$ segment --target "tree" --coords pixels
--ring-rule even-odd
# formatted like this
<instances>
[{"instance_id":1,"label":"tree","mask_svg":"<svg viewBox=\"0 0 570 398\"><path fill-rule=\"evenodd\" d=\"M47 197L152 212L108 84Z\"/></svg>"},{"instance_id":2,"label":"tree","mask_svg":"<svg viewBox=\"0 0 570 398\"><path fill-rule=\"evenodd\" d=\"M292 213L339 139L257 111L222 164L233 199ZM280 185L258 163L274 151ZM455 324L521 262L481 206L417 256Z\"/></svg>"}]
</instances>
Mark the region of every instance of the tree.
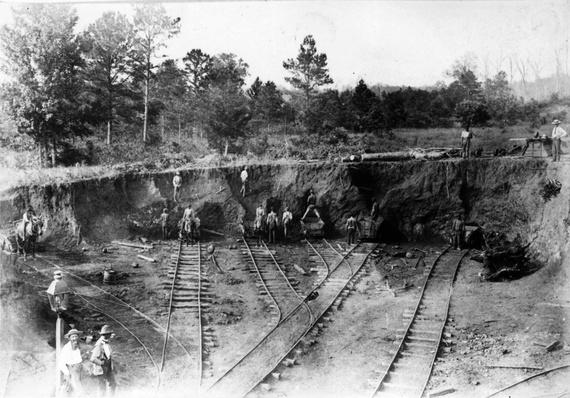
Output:
<instances>
[{"instance_id":1,"label":"tree","mask_svg":"<svg viewBox=\"0 0 570 398\"><path fill-rule=\"evenodd\" d=\"M317 52L316 43L311 34L304 38L303 42L300 46L299 53L295 59L291 58L283 62L283 67L293 76L284 79L294 87L302 91L305 97L305 107L307 111L310 106L310 101L315 92L318 87L333 83L333 79L329 76L329 72L327 66L327 54Z\"/></svg>"},{"instance_id":2,"label":"tree","mask_svg":"<svg viewBox=\"0 0 570 398\"><path fill-rule=\"evenodd\" d=\"M468 127L482 123L489 119L482 92L482 86L475 74L475 69L474 60L467 57L456 62L448 74L456 79L451 84L448 90L456 92L455 115L465 127Z\"/></svg>"},{"instance_id":3,"label":"tree","mask_svg":"<svg viewBox=\"0 0 570 398\"><path fill-rule=\"evenodd\" d=\"M509 85L506 72L501 71L492 79L487 79L484 86L484 93L490 117L501 124L512 124L518 116L519 104Z\"/></svg>"},{"instance_id":4,"label":"tree","mask_svg":"<svg viewBox=\"0 0 570 398\"><path fill-rule=\"evenodd\" d=\"M249 65L234 54L230 53L222 53L212 57L212 63L207 76L207 84L219 87L226 86L230 86L241 89L245 82L245 79L248 75L248 71Z\"/></svg>"},{"instance_id":5,"label":"tree","mask_svg":"<svg viewBox=\"0 0 570 398\"><path fill-rule=\"evenodd\" d=\"M252 117L268 122L279 121L284 117L284 101L281 93L273 81L267 81L264 85L257 77L252 86L247 91L248 96L251 98L252 106Z\"/></svg>"},{"instance_id":6,"label":"tree","mask_svg":"<svg viewBox=\"0 0 570 398\"><path fill-rule=\"evenodd\" d=\"M111 143L114 118L120 105L129 99L131 92L129 81L132 64L132 58L133 54L131 50L135 37L134 28L125 15L115 12L106 12L97 20L89 26L85 34L86 41L89 47L86 59L86 79L93 94L93 101L99 102L104 112L104 120L107 124L107 146Z\"/></svg>"},{"instance_id":7,"label":"tree","mask_svg":"<svg viewBox=\"0 0 570 398\"><path fill-rule=\"evenodd\" d=\"M183 59L185 72L187 77L187 81L191 91L195 94L204 90L207 86L207 77L210 72L212 65L212 60L211 56L203 52L199 49L193 49L187 53Z\"/></svg>"},{"instance_id":8,"label":"tree","mask_svg":"<svg viewBox=\"0 0 570 398\"><path fill-rule=\"evenodd\" d=\"M222 87L213 86L208 90L204 96L202 104L202 110L206 120L207 138L210 144L221 152L227 155L230 143L237 138L244 135L247 124L251 117L247 99L239 89L227 85Z\"/></svg>"},{"instance_id":9,"label":"tree","mask_svg":"<svg viewBox=\"0 0 570 398\"><path fill-rule=\"evenodd\" d=\"M55 166L58 141L66 137L87 134L88 130L84 123L83 113L86 109L82 101L83 85L78 73L83 64L81 53L81 42L74 32L77 19L76 11L68 6L54 5L30 4L13 9L14 21L12 26L4 25L0 31L0 46L4 55L2 67L9 79L4 85L2 92L2 99L17 125L19 132L32 136L39 145L41 163L43 164L51 143L51 165Z\"/></svg>"},{"instance_id":10,"label":"tree","mask_svg":"<svg viewBox=\"0 0 570 398\"><path fill-rule=\"evenodd\" d=\"M172 19L166 15L166 11L162 5L148 4L135 8L134 23L136 35L135 45L135 49L137 53L137 73L142 79L144 87L143 143L147 141L148 118L149 114L150 88L151 82L154 77L154 70L157 66L154 61L158 51L166 46L166 41L174 35L178 33L180 29L180 18Z\"/></svg>"},{"instance_id":11,"label":"tree","mask_svg":"<svg viewBox=\"0 0 570 398\"><path fill-rule=\"evenodd\" d=\"M187 102L186 99L188 89L186 83L186 77L184 72L177 67L174 60L170 59L162 63L156 74L156 90L155 88L156 98L161 102L162 114L162 139L164 139L165 115L169 119L175 118L177 127L179 144L181 139L182 121Z\"/></svg>"},{"instance_id":12,"label":"tree","mask_svg":"<svg viewBox=\"0 0 570 398\"><path fill-rule=\"evenodd\" d=\"M242 87L248 74L248 64L233 54L222 53L212 57L211 67L207 76L207 90L200 96L199 111L206 127L208 140L212 146L226 154L232 141L245 134L247 124L251 117L248 98L244 94Z\"/></svg>"},{"instance_id":13,"label":"tree","mask_svg":"<svg viewBox=\"0 0 570 398\"><path fill-rule=\"evenodd\" d=\"M370 90L362 79L361 79L355 88L350 103L354 114L356 125L355 124L356 131L360 132L368 130L368 117L373 106L377 98L375 94Z\"/></svg>"},{"instance_id":14,"label":"tree","mask_svg":"<svg viewBox=\"0 0 570 398\"><path fill-rule=\"evenodd\" d=\"M455 109L455 113L457 117L461 123L465 128L469 128L475 125L479 125L487 121L489 117L486 106L480 101L466 99L462 101L457 105Z\"/></svg>"}]
</instances>

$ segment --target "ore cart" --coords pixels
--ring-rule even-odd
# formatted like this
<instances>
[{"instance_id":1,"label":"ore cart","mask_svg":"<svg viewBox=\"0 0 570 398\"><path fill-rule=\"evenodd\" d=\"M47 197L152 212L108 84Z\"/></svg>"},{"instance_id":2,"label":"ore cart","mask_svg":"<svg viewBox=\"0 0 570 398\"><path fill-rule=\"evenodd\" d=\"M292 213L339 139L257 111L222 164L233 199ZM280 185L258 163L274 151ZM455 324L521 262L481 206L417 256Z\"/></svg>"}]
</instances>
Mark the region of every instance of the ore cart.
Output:
<instances>
[{"instance_id":1,"label":"ore cart","mask_svg":"<svg viewBox=\"0 0 570 398\"><path fill-rule=\"evenodd\" d=\"M321 218L320 218L313 215L305 217L305 221L301 221L302 231L305 237L310 238L320 238L324 237L324 223Z\"/></svg>"},{"instance_id":2,"label":"ore cart","mask_svg":"<svg viewBox=\"0 0 570 398\"><path fill-rule=\"evenodd\" d=\"M360 240L365 241L376 241L377 235L377 223L370 218L366 218L359 221L360 227Z\"/></svg>"}]
</instances>

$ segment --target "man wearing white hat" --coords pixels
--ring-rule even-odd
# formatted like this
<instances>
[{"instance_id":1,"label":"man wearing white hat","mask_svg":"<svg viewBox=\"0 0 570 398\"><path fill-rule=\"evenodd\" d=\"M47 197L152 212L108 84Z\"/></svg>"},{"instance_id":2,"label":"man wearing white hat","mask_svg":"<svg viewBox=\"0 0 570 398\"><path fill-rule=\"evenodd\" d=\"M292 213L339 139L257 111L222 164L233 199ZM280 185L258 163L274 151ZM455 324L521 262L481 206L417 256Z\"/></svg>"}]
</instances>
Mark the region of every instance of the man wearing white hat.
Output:
<instances>
[{"instance_id":1,"label":"man wearing white hat","mask_svg":"<svg viewBox=\"0 0 570 398\"><path fill-rule=\"evenodd\" d=\"M66 386L70 387L74 396L83 396L84 394L83 388L81 382L82 357L79 345L79 335L82 333L73 327L65 336L69 341L62 349L59 355L58 366L59 370L63 373L66 381Z\"/></svg>"},{"instance_id":2,"label":"man wearing white hat","mask_svg":"<svg viewBox=\"0 0 570 398\"><path fill-rule=\"evenodd\" d=\"M109 390L109 395L113 396L116 388L116 383L114 375L113 359L113 351L110 344L110 339L113 331L109 325L104 325L100 332L100 337L92 351L90 360L93 364L92 373L98 380L99 392L99 396L105 396L107 386Z\"/></svg>"},{"instance_id":3,"label":"man wearing white hat","mask_svg":"<svg viewBox=\"0 0 570 398\"><path fill-rule=\"evenodd\" d=\"M560 161L561 138L566 136L567 132L559 126L562 123L556 118L552 123L554 126L552 131L553 149L553 161Z\"/></svg>"}]
</instances>

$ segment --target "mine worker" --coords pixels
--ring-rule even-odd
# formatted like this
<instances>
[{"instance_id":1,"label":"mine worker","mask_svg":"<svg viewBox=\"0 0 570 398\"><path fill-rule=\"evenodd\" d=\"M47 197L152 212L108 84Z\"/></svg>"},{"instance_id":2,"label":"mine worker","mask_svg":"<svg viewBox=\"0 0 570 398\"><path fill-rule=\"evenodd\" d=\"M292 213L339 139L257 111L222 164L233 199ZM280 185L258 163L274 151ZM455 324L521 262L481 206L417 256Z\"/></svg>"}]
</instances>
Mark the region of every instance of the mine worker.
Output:
<instances>
[{"instance_id":1,"label":"mine worker","mask_svg":"<svg viewBox=\"0 0 570 398\"><path fill-rule=\"evenodd\" d=\"M311 212L312 212L319 218L321 217L320 216L316 208L317 199L315 194L314 193L313 189L311 189L309 195L307 199L307 208L302 218L301 217L301 221L304 221L307 215Z\"/></svg>"},{"instance_id":2,"label":"mine worker","mask_svg":"<svg viewBox=\"0 0 570 398\"><path fill-rule=\"evenodd\" d=\"M293 217L292 213L290 212L288 207L285 207L285 211L284 211L282 216L283 232L285 240L287 240L289 236L289 233L290 227Z\"/></svg>"},{"instance_id":3,"label":"mine worker","mask_svg":"<svg viewBox=\"0 0 570 398\"><path fill-rule=\"evenodd\" d=\"M452 243L453 247L457 250L460 250L462 247L464 232L465 227L464 226L463 218L462 216L458 216L453 220L452 225L453 242Z\"/></svg>"},{"instance_id":4,"label":"mine worker","mask_svg":"<svg viewBox=\"0 0 570 398\"><path fill-rule=\"evenodd\" d=\"M65 385L70 387L72 391L72 396L84 396L83 386L81 380L82 356L79 344L79 337L82 332L81 332L74 328L72 328L64 337L69 340L61 350L58 360L58 368L64 374Z\"/></svg>"},{"instance_id":5,"label":"mine worker","mask_svg":"<svg viewBox=\"0 0 570 398\"><path fill-rule=\"evenodd\" d=\"M263 227L263 223L265 214L265 211L262 204L261 204L257 207L256 212L256 216L254 222L254 233L257 237L257 245L260 246L262 242Z\"/></svg>"},{"instance_id":6,"label":"mine worker","mask_svg":"<svg viewBox=\"0 0 570 398\"><path fill-rule=\"evenodd\" d=\"M24 237L26 233L26 228L28 224L28 223L32 222L34 217L36 216L35 212L32 207L33 206L29 206L23 215L23 221L24 227L23 225Z\"/></svg>"},{"instance_id":7,"label":"mine worker","mask_svg":"<svg viewBox=\"0 0 570 398\"><path fill-rule=\"evenodd\" d=\"M164 208L162 213L160 217L160 219L162 230L162 240L166 240L168 236L168 226L169 216L168 209Z\"/></svg>"},{"instance_id":8,"label":"mine worker","mask_svg":"<svg viewBox=\"0 0 570 398\"><path fill-rule=\"evenodd\" d=\"M553 149L553 161L558 162L560 159L561 141L562 137L566 137L567 133L564 129L559 126L562 123L556 118L552 123L554 126L552 131Z\"/></svg>"},{"instance_id":9,"label":"mine worker","mask_svg":"<svg viewBox=\"0 0 570 398\"><path fill-rule=\"evenodd\" d=\"M461 157L469 159L470 157L470 152L471 140L473 137L473 135L471 131L469 126L465 126L467 127L461 132L461 145L462 143Z\"/></svg>"},{"instance_id":10,"label":"mine worker","mask_svg":"<svg viewBox=\"0 0 570 398\"><path fill-rule=\"evenodd\" d=\"M260 204L256 209L256 217L262 217L262 219L265 215L265 211L264 208L262 204Z\"/></svg>"},{"instance_id":11,"label":"mine worker","mask_svg":"<svg viewBox=\"0 0 570 398\"><path fill-rule=\"evenodd\" d=\"M378 215L379 210L379 206L376 200L377 199L374 199L371 210L371 217L372 221L374 221Z\"/></svg>"},{"instance_id":12,"label":"mine worker","mask_svg":"<svg viewBox=\"0 0 570 398\"><path fill-rule=\"evenodd\" d=\"M173 198L175 202L179 202L180 191L182 183L182 180L180 171L176 171L175 175L172 182L173 184L174 191Z\"/></svg>"},{"instance_id":13,"label":"mine worker","mask_svg":"<svg viewBox=\"0 0 570 398\"><path fill-rule=\"evenodd\" d=\"M276 243L276 234L278 223L278 217L273 208L271 208L271 210L268 215L266 221L268 229L268 237L269 243Z\"/></svg>"},{"instance_id":14,"label":"mine worker","mask_svg":"<svg viewBox=\"0 0 570 398\"><path fill-rule=\"evenodd\" d=\"M347 236L347 241L349 245L354 244L355 240L356 232L358 228L358 224L356 219L354 215L351 215L347 220L346 224Z\"/></svg>"},{"instance_id":15,"label":"mine worker","mask_svg":"<svg viewBox=\"0 0 570 398\"><path fill-rule=\"evenodd\" d=\"M247 168L245 165L240 175L242 183L242 186L240 191L242 195L242 197L245 197L246 191L246 184L248 179L248 175Z\"/></svg>"},{"instance_id":16,"label":"mine worker","mask_svg":"<svg viewBox=\"0 0 570 398\"><path fill-rule=\"evenodd\" d=\"M240 216L238 220L238 229L243 237L246 233L243 217Z\"/></svg>"},{"instance_id":17,"label":"mine worker","mask_svg":"<svg viewBox=\"0 0 570 398\"><path fill-rule=\"evenodd\" d=\"M182 221L183 225L186 222L193 222L195 218L195 213L193 209L191 204L188 204L187 208L185 209L183 214Z\"/></svg>"},{"instance_id":18,"label":"mine worker","mask_svg":"<svg viewBox=\"0 0 570 398\"><path fill-rule=\"evenodd\" d=\"M90 360L92 363L92 374L97 378L99 392L99 396L104 396L108 387L109 395L113 396L116 388L116 383L114 375L113 356L113 351L110 344L110 340L113 334L113 331L109 325L104 325L99 333L100 337L92 351Z\"/></svg>"}]
</instances>

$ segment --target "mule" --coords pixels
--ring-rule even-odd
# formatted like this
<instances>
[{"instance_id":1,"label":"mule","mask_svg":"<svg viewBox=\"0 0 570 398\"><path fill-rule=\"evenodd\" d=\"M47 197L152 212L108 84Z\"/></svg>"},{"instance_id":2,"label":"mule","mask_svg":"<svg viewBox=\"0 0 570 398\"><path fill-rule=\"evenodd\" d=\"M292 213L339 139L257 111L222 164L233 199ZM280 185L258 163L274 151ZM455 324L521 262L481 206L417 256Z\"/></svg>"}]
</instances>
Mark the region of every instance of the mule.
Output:
<instances>
[{"instance_id":1,"label":"mule","mask_svg":"<svg viewBox=\"0 0 570 398\"><path fill-rule=\"evenodd\" d=\"M19 224L16 230L16 237L17 247L18 253L22 252L24 256L25 261L29 251L35 259L36 242L39 236L41 236L43 232L43 222L41 218L37 217L33 217L31 221L27 223L25 230L24 229L24 220Z\"/></svg>"}]
</instances>

